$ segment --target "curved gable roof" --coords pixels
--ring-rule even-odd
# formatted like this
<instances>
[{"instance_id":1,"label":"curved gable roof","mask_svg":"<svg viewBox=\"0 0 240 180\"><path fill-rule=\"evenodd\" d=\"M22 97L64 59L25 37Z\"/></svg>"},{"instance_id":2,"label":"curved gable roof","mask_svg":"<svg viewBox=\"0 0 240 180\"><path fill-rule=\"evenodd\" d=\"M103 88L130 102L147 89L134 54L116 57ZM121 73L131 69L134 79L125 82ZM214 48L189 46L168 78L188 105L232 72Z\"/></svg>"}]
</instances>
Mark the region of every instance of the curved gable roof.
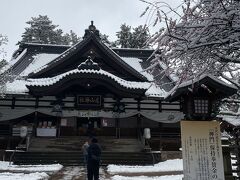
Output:
<instances>
[{"instance_id":1,"label":"curved gable roof","mask_svg":"<svg viewBox=\"0 0 240 180\"><path fill-rule=\"evenodd\" d=\"M45 65L37 69L32 73L30 73L28 77L31 78L43 77L50 71L58 67L63 63L69 59L71 57L76 54L82 49L91 43L96 46L112 60L113 60L116 65L117 66L122 68L121 70L128 72L130 74L140 81L148 81L147 78L140 73L132 67L127 64L127 63L123 61L121 57L111 49L108 47L103 43L93 34L87 37L87 38L68 49L61 54L52 61Z\"/></svg>"},{"instance_id":2,"label":"curved gable roof","mask_svg":"<svg viewBox=\"0 0 240 180\"><path fill-rule=\"evenodd\" d=\"M76 84L84 85L86 81L90 84L94 83L96 85L103 85L108 88L112 89L113 92L117 92L122 93L129 96L140 96L144 95L145 91L148 90L152 83L146 82L138 82L128 81L120 78L110 73L100 69L97 70L93 69L75 69L65 73L49 78L45 78L29 79L26 85L32 95L33 94L38 95L59 93L72 86Z\"/></svg>"}]
</instances>

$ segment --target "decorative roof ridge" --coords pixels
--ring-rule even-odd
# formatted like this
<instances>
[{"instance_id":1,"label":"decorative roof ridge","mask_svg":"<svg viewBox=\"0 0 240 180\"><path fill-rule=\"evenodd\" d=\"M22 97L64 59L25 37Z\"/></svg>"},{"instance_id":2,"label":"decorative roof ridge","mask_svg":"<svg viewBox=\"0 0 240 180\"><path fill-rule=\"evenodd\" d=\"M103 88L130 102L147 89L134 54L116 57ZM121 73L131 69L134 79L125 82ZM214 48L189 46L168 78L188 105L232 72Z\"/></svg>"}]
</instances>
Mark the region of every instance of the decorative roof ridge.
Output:
<instances>
[{"instance_id":1,"label":"decorative roof ridge","mask_svg":"<svg viewBox=\"0 0 240 180\"><path fill-rule=\"evenodd\" d=\"M122 86L127 88L136 89L143 89L147 90L150 87L151 83L149 82L145 82L129 81L125 80L114 75L108 72L101 69L97 70L93 69L74 69L56 76L52 77L45 78L41 78L31 79L32 78L27 79L26 87L27 86L49 86L54 84L58 82L62 79L73 74L77 74L86 73L92 74L92 73L106 76L109 78L110 78Z\"/></svg>"},{"instance_id":2,"label":"decorative roof ridge","mask_svg":"<svg viewBox=\"0 0 240 180\"><path fill-rule=\"evenodd\" d=\"M99 68L98 63L93 62L92 58L90 57L92 56L88 56L87 60L81 63L78 67L79 70L84 69L89 69L100 70L100 66Z\"/></svg>"}]
</instances>

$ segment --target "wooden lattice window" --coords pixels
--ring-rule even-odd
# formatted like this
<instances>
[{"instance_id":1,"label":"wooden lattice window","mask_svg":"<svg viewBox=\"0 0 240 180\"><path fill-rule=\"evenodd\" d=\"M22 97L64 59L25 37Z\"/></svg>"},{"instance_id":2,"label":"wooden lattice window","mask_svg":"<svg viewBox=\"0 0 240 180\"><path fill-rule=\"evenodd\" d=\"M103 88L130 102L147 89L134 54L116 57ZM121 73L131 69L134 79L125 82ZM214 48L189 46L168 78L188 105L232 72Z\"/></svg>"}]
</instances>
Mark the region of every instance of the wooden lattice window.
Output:
<instances>
[{"instance_id":1,"label":"wooden lattice window","mask_svg":"<svg viewBox=\"0 0 240 180\"><path fill-rule=\"evenodd\" d=\"M209 110L209 101L206 99L194 99L194 109L196 114L207 114Z\"/></svg>"}]
</instances>

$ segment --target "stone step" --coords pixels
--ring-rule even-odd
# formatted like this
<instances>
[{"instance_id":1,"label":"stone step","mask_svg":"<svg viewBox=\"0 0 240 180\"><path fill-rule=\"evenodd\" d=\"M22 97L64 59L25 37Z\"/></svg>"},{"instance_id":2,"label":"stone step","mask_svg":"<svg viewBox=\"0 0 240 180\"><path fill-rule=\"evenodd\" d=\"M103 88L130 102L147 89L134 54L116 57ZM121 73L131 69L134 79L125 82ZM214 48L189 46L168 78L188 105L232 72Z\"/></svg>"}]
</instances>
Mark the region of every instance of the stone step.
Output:
<instances>
[{"instance_id":1,"label":"stone step","mask_svg":"<svg viewBox=\"0 0 240 180\"><path fill-rule=\"evenodd\" d=\"M33 138L30 145L29 150L30 151L55 151L53 152L60 151L80 151L82 146L84 143L88 138L89 137L66 137L64 138ZM117 139L113 137L98 137L98 140L101 147L103 151L125 152L137 152L142 151L143 148L140 142L136 139Z\"/></svg>"},{"instance_id":2,"label":"stone step","mask_svg":"<svg viewBox=\"0 0 240 180\"><path fill-rule=\"evenodd\" d=\"M13 160L14 164L48 164L59 163L65 165L83 165L83 157L82 152L16 152L14 157ZM101 159L101 163L102 165L115 164L136 165L143 165L152 164L153 162L153 158L152 154L148 153L139 152L134 153L122 152L102 152Z\"/></svg>"}]
</instances>

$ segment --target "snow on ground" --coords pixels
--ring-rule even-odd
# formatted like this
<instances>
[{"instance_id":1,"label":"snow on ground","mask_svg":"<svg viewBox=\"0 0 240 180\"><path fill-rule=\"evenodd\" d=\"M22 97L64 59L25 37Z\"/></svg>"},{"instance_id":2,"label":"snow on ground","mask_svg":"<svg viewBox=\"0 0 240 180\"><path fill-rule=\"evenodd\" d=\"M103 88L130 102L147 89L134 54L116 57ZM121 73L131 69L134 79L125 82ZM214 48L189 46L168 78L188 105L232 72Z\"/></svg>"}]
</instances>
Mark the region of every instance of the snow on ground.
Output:
<instances>
[{"instance_id":1,"label":"snow on ground","mask_svg":"<svg viewBox=\"0 0 240 180\"><path fill-rule=\"evenodd\" d=\"M10 165L10 163L5 161L0 161L0 172L1 170L0 176L0 180L39 180L48 179L50 174L54 173L60 170L63 166L59 164L47 165ZM7 171L5 172L2 171Z\"/></svg>"},{"instance_id":2,"label":"snow on ground","mask_svg":"<svg viewBox=\"0 0 240 180\"><path fill-rule=\"evenodd\" d=\"M46 165L9 165L9 162L0 161L0 171L7 171L0 173L0 180L39 180L48 179L53 173L58 172L62 180L82 179L86 179L86 168L81 166L64 167L60 164ZM168 175L160 176L160 174L155 174L149 176L143 173L154 173L167 171L168 172L174 172L183 170L182 163L182 159L176 159L174 160L168 160L164 162L161 162L152 166L136 166L114 165L109 165L107 168L107 173L105 168L100 168L100 180L160 180L181 180L184 175ZM133 174L130 173L139 173L139 175ZM122 174L127 173L126 176ZM63 169L60 171L58 170Z\"/></svg>"},{"instance_id":3,"label":"snow on ground","mask_svg":"<svg viewBox=\"0 0 240 180\"><path fill-rule=\"evenodd\" d=\"M183 176L184 175L176 175L166 176L152 177L140 176L132 177L128 177L116 175L114 176L110 179L115 180L182 180Z\"/></svg>"},{"instance_id":4,"label":"snow on ground","mask_svg":"<svg viewBox=\"0 0 240 180\"><path fill-rule=\"evenodd\" d=\"M175 159L173 160L169 160L162 162L156 164L152 166L134 166L116 165L109 165L107 168L108 173L112 174L123 173L137 173L152 172L156 172L173 171L183 171L183 163L182 159Z\"/></svg>"},{"instance_id":5,"label":"snow on ground","mask_svg":"<svg viewBox=\"0 0 240 180\"><path fill-rule=\"evenodd\" d=\"M45 171L43 172L59 171L63 166L59 164L47 165L9 165L9 162L5 161L0 161L0 170L11 171L18 171L35 172L40 172Z\"/></svg>"},{"instance_id":6,"label":"snow on ground","mask_svg":"<svg viewBox=\"0 0 240 180\"><path fill-rule=\"evenodd\" d=\"M49 177L45 172L39 173L38 172L26 174L22 173L11 173L7 172L5 173L0 173L0 179L3 180L40 180L47 179Z\"/></svg>"}]
</instances>

